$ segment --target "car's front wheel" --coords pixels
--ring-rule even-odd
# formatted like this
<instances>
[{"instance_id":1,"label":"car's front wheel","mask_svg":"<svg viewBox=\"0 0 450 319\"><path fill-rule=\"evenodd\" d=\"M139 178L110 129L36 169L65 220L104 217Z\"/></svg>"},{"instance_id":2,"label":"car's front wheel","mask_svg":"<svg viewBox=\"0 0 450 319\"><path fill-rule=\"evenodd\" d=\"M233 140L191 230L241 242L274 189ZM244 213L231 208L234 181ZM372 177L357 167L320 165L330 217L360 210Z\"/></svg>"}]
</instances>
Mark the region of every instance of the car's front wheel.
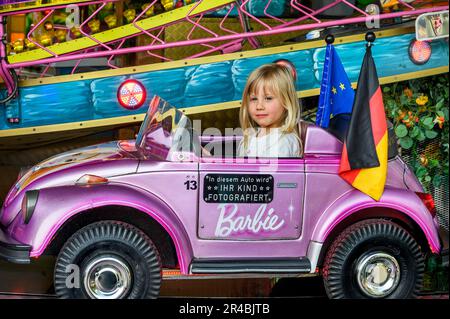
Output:
<instances>
[{"instance_id":1,"label":"car's front wheel","mask_svg":"<svg viewBox=\"0 0 450 319\"><path fill-rule=\"evenodd\" d=\"M373 219L359 222L345 229L334 241L326 255L322 272L326 291L330 298L395 298L402 299L415 297L421 286L424 268L424 258L419 245L407 231L392 221L380 219Z\"/></svg>"},{"instance_id":2,"label":"car's front wheel","mask_svg":"<svg viewBox=\"0 0 450 319\"><path fill-rule=\"evenodd\" d=\"M86 226L74 234L65 244L60 252L56 261L54 277L55 289L56 294L61 298L114 299L133 299L154 298L158 296L161 283L161 262L156 248L148 236L134 226L119 221L102 221Z\"/></svg>"}]
</instances>

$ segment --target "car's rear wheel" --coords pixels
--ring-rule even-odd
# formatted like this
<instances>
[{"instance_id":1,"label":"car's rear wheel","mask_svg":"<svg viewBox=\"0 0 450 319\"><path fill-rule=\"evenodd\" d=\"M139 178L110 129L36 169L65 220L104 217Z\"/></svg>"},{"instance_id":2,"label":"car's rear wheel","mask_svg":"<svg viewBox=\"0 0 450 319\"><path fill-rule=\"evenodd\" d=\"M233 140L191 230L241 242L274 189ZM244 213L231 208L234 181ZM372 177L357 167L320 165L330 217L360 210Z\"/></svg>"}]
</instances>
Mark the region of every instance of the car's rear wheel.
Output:
<instances>
[{"instance_id":1,"label":"car's rear wheel","mask_svg":"<svg viewBox=\"0 0 450 319\"><path fill-rule=\"evenodd\" d=\"M335 240L326 254L323 269L324 284L327 294L331 298L414 298L421 287L424 268L424 258L419 245L407 231L392 221L380 219L358 222L344 230Z\"/></svg>"},{"instance_id":2,"label":"car's rear wheel","mask_svg":"<svg viewBox=\"0 0 450 319\"><path fill-rule=\"evenodd\" d=\"M148 236L134 226L119 221L102 221L86 226L74 234L65 244L60 252L56 261L54 277L55 289L56 294L61 298L114 299L133 299L154 298L158 296L161 283L161 262L156 248Z\"/></svg>"}]
</instances>

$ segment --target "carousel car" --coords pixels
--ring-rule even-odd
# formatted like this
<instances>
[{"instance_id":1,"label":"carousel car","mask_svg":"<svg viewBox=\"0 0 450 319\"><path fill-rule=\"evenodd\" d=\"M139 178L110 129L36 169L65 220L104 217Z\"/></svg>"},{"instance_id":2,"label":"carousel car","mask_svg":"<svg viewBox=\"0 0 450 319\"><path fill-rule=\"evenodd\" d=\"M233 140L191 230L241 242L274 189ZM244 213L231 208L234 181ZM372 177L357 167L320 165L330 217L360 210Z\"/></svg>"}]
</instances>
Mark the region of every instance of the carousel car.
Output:
<instances>
[{"instance_id":1,"label":"carousel car","mask_svg":"<svg viewBox=\"0 0 450 319\"><path fill-rule=\"evenodd\" d=\"M432 197L424 192L416 177L395 152L390 155L385 190L380 200L376 201L347 184L338 174L342 145L341 141L345 118L328 130L302 122L299 129L305 152L301 158L239 158L234 155L240 136L198 136L193 129L189 118L160 98L154 96L136 140L110 142L64 153L42 162L23 173L8 194L0 213L0 257L14 263L29 263L31 259L47 255L55 255L54 284L56 295L65 298L154 298L158 296L164 270L171 269L188 278L199 275L229 278L247 276L279 277L309 275L322 275L330 298L405 298L414 296L420 289L426 254L443 254L443 241Z\"/></svg>"}]
</instances>

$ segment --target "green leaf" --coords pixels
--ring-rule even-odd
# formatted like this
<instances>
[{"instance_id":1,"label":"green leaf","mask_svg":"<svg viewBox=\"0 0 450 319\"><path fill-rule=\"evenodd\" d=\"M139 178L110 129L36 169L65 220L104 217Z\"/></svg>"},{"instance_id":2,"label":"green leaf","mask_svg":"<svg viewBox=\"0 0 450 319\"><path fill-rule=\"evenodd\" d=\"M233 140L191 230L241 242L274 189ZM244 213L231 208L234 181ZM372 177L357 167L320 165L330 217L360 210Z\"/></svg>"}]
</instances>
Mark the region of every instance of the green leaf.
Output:
<instances>
[{"instance_id":1,"label":"green leaf","mask_svg":"<svg viewBox=\"0 0 450 319\"><path fill-rule=\"evenodd\" d=\"M438 133L434 131L430 130L426 130L425 132L425 136L429 139L433 139L433 138L437 137Z\"/></svg>"},{"instance_id":2,"label":"green leaf","mask_svg":"<svg viewBox=\"0 0 450 319\"><path fill-rule=\"evenodd\" d=\"M413 145L413 140L408 136L407 136L399 139L401 147L404 149L410 149Z\"/></svg>"},{"instance_id":3,"label":"green leaf","mask_svg":"<svg viewBox=\"0 0 450 319\"><path fill-rule=\"evenodd\" d=\"M449 112L448 108L443 108L442 111L444 115L444 118L447 122L449 119Z\"/></svg>"},{"instance_id":4,"label":"green leaf","mask_svg":"<svg viewBox=\"0 0 450 319\"><path fill-rule=\"evenodd\" d=\"M439 166L440 166L439 160L435 159L429 159L429 162L427 167L429 168L433 168Z\"/></svg>"},{"instance_id":5,"label":"green leaf","mask_svg":"<svg viewBox=\"0 0 450 319\"><path fill-rule=\"evenodd\" d=\"M409 136L412 138L416 138L420 133L420 129L416 126L414 126L412 130L409 132Z\"/></svg>"},{"instance_id":6,"label":"green leaf","mask_svg":"<svg viewBox=\"0 0 450 319\"><path fill-rule=\"evenodd\" d=\"M418 136L417 135L417 140L420 142L425 140L426 138L426 137L423 131L421 129L420 132Z\"/></svg>"},{"instance_id":7,"label":"green leaf","mask_svg":"<svg viewBox=\"0 0 450 319\"><path fill-rule=\"evenodd\" d=\"M426 183L427 182L430 182L432 180L430 176L428 174L425 178Z\"/></svg>"},{"instance_id":8,"label":"green leaf","mask_svg":"<svg viewBox=\"0 0 450 319\"><path fill-rule=\"evenodd\" d=\"M408 132L408 130L405 125L401 124L395 128L395 132L397 136L397 137L402 138L407 136Z\"/></svg>"},{"instance_id":9,"label":"green leaf","mask_svg":"<svg viewBox=\"0 0 450 319\"><path fill-rule=\"evenodd\" d=\"M425 117L422 122L425 126L434 125L433 122L433 118L431 117Z\"/></svg>"},{"instance_id":10,"label":"green leaf","mask_svg":"<svg viewBox=\"0 0 450 319\"><path fill-rule=\"evenodd\" d=\"M445 116L444 112L440 111L438 111L437 114L439 117L444 117L445 119Z\"/></svg>"},{"instance_id":11,"label":"green leaf","mask_svg":"<svg viewBox=\"0 0 450 319\"><path fill-rule=\"evenodd\" d=\"M409 100L407 96L403 95L401 95L400 98L400 104L403 105L408 104L408 100Z\"/></svg>"},{"instance_id":12,"label":"green leaf","mask_svg":"<svg viewBox=\"0 0 450 319\"><path fill-rule=\"evenodd\" d=\"M422 178L423 177L427 174L427 170L422 166L419 166L415 172L415 174L418 178Z\"/></svg>"},{"instance_id":13,"label":"green leaf","mask_svg":"<svg viewBox=\"0 0 450 319\"><path fill-rule=\"evenodd\" d=\"M391 99L388 99L387 102L387 106L390 108L394 108L396 107L396 103L395 100Z\"/></svg>"},{"instance_id":14,"label":"green leaf","mask_svg":"<svg viewBox=\"0 0 450 319\"><path fill-rule=\"evenodd\" d=\"M442 107L444 103L444 99L442 99L436 103L436 109L438 109L438 110Z\"/></svg>"},{"instance_id":15,"label":"green leaf","mask_svg":"<svg viewBox=\"0 0 450 319\"><path fill-rule=\"evenodd\" d=\"M384 87L383 88L383 93L389 93L390 91L390 87L386 86Z\"/></svg>"}]
</instances>

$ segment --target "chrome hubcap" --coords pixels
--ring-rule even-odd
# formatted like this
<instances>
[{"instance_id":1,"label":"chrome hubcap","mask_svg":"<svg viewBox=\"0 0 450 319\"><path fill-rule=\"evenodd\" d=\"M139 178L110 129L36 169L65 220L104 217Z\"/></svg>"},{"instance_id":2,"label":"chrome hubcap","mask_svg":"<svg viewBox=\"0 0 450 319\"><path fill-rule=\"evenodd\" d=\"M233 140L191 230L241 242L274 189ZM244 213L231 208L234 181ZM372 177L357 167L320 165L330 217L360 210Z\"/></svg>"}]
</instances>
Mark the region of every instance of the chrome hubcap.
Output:
<instances>
[{"instance_id":1,"label":"chrome hubcap","mask_svg":"<svg viewBox=\"0 0 450 319\"><path fill-rule=\"evenodd\" d=\"M389 254L377 252L379 253L372 253L365 256L357 263L357 281L363 293L372 298L381 298L386 296L396 289L400 280L400 268L396 259Z\"/></svg>"},{"instance_id":2,"label":"chrome hubcap","mask_svg":"<svg viewBox=\"0 0 450 319\"><path fill-rule=\"evenodd\" d=\"M120 257L104 257L100 256L89 262L84 272L84 288L91 298L96 299L119 299L124 297L130 289L131 283L131 271L125 262Z\"/></svg>"}]
</instances>

